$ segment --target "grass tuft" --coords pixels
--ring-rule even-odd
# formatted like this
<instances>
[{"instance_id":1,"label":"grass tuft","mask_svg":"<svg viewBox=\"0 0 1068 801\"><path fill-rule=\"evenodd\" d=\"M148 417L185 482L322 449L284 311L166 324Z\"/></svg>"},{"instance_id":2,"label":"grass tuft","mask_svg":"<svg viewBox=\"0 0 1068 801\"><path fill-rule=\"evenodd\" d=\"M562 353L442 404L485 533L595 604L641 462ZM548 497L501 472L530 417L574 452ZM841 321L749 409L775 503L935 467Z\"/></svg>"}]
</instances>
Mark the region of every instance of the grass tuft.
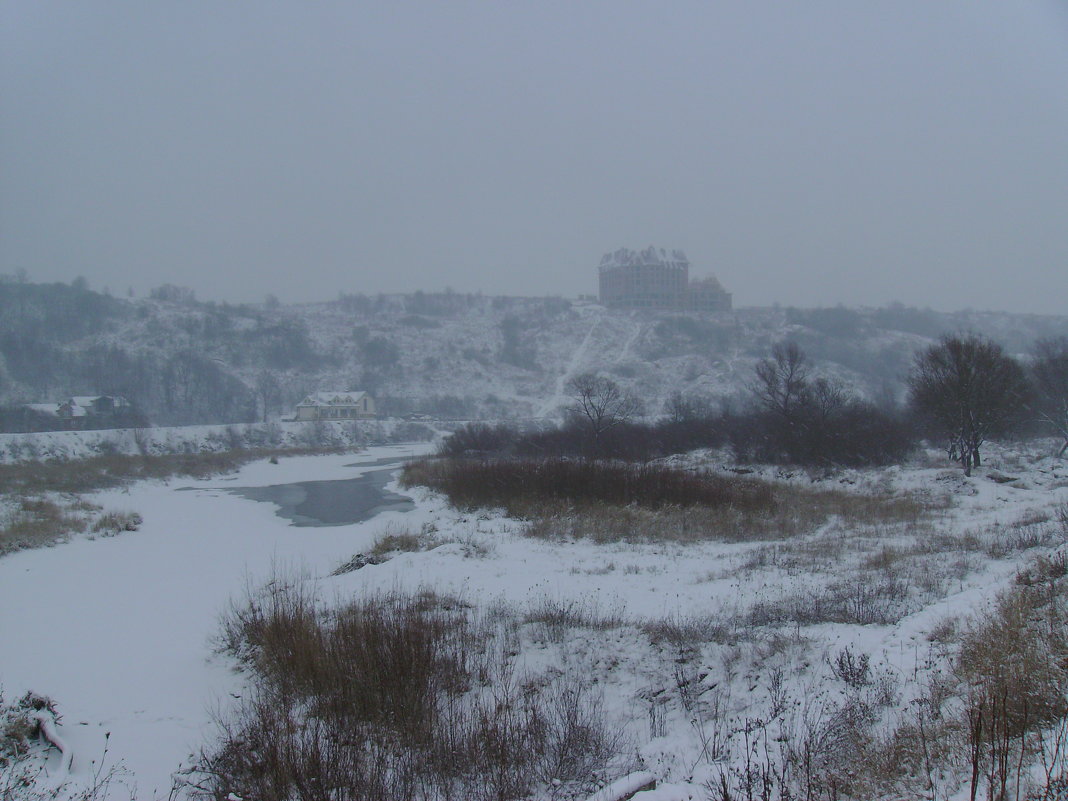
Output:
<instances>
[{"instance_id":1,"label":"grass tuft","mask_svg":"<svg viewBox=\"0 0 1068 801\"><path fill-rule=\"evenodd\" d=\"M588 783L622 752L618 731L607 724L598 695L578 678L525 676L515 669L513 653L498 640L500 626L483 618L459 599L430 592L372 594L339 608L324 608L299 579L276 579L235 606L225 618L220 643L250 671L252 687L231 719L221 723L219 744L201 755L199 785L213 797L237 796L272 801L314 797L365 799L471 799L475 801L504 801L548 793L568 798L590 790Z\"/></svg>"},{"instance_id":2,"label":"grass tuft","mask_svg":"<svg viewBox=\"0 0 1068 801\"><path fill-rule=\"evenodd\" d=\"M113 536L124 532L137 531L144 521L140 513L127 511L113 511L102 514L93 524L91 530L95 533L99 533L105 536Z\"/></svg>"}]
</instances>

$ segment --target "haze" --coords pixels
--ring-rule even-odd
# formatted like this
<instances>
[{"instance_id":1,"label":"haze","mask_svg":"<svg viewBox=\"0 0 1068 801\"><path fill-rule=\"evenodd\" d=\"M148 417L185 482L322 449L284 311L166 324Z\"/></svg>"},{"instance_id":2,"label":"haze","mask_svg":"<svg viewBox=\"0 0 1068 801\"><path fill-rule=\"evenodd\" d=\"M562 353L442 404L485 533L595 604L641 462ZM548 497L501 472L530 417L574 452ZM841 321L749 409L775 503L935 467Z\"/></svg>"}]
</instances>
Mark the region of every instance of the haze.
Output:
<instances>
[{"instance_id":1,"label":"haze","mask_svg":"<svg viewBox=\"0 0 1068 801\"><path fill-rule=\"evenodd\" d=\"M944 309L971 307L1063 314L1068 276L1068 13L1059 2L965 2L523 3L17 2L0 8L0 162L0 274L25 270L35 282L87 278L93 287L140 294L164 282L191 286L201 298L236 301L329 299L340 293L443 289L519 295L594 293L599 256L618 247L682 248L698 276L715 273L740 305L880 305L894 300Z\"/></svg>"}]
</instances>

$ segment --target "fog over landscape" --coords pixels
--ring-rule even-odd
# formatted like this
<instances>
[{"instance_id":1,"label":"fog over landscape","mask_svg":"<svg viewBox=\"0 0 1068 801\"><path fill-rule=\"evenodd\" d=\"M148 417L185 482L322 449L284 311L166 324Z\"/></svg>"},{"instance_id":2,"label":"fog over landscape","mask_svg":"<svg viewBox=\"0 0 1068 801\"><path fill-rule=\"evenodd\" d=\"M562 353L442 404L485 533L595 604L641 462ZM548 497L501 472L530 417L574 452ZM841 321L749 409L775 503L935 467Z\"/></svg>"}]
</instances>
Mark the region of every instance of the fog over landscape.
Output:
<instances>
[{"instance_id":1,"label":"fog over landscape","mask_svg":"<svg viewBox=\"0 0 1068 801\"><path fill-rule=\"evenodd\" d=\"M5 3L0 11L0 77L4 122L0 135L0 274L25 270L34 281L69 281L80 275L118 295L170 282L191 286L204 299L259 302L267 292L294 301L331 299L338 291L370 293L445 289L516 295L593 293L600 254L622 246L682 248L698 272L716 274L742 305L906 305L1059 313L1068 284L1068 92L1068 9L1059 1L861 3L816 1L801 3L506 3Z\"/></svg>"},{"instance_id":2,"label":"fog over landscape","mask_svg":"<svg viewBox=\"0 0 1068 801\"><path fill-rule=\"evenodd\" d=\"M806 0L802 2L343 2L339 0L0 0L0 801L1068 801L1068 9L1063 0Z\"/></svg>"}]
</instances>

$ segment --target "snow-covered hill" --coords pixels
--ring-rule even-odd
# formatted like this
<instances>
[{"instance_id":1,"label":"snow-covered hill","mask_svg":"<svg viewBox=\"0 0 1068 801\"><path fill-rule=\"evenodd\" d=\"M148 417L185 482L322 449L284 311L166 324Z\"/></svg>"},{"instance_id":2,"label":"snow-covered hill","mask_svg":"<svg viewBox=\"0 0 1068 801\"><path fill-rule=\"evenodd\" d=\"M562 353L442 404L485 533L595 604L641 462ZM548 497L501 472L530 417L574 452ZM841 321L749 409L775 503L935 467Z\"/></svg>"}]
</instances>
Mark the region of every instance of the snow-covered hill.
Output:
<instances>
[{"instance_id":1,"label":"snow-covered hill","mask_svg":"<svg viewBox=\"0 0 1068 801\"><path fill-rule=\"evenodd\" d=\"M713 314L658 313L610 310L591 302L552 298L492 297L451 293L339 297L336 301L312 304L237 306L197 302L181 294L172 299L120 300L65 286L6 283L0 299L0 404L44 401L84 393L121 394L133 399L155 424L230 423L288 414L297 400L310 391L343 388L371 390L385 414L427 413L450 418L525 418L550 416L564 403L567 378L584 371L603 372L643 398L647 414L658 415L674 391L720 401L744 396L755 363L779 340L796 339L821 370L840 377L870 398L899 398L913 352L945 332L976 331L1001 342L1011 353L1025 353L1037 338L1068 334L1068 318L991 312L942 313L896 306L877 309L751 308Z\"/></svg>"}]
</instances>

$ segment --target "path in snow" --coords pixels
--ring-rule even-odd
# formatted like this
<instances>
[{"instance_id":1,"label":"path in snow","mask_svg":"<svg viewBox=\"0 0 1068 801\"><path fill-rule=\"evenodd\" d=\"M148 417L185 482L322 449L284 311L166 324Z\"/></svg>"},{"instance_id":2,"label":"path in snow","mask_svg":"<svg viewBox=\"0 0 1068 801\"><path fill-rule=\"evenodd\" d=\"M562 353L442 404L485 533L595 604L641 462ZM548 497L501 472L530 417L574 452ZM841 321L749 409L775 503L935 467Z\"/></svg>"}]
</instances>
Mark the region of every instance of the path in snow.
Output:
<instances>
[{"instance_id":1,"label":"path in snow","mask_svg":"<svg viewBox=\"0 0 1068 801\"><path fill-rule=\"evenodd\" d=\"M545 401L534 415L539 418L547 417L567 399L564 392L567 381L574 375L585 358L594 333L602 321L604 312L598 314L593 324L582 341L573 353L571 358L563 373L558 378L556 388L552 397Z\"/></svg>"},{"instance_id":2,"label":"path in snow","mask_svg":"<svg viewBox=\"0 0 1068 801\"><path fill-rule=\"evenodd\" d=\"M635 322L632 333L625 342L620 352L613 363L619 364L629 355L631 347L643 331L643 325L639 322Z\"/></svg>"}]
</instances>

